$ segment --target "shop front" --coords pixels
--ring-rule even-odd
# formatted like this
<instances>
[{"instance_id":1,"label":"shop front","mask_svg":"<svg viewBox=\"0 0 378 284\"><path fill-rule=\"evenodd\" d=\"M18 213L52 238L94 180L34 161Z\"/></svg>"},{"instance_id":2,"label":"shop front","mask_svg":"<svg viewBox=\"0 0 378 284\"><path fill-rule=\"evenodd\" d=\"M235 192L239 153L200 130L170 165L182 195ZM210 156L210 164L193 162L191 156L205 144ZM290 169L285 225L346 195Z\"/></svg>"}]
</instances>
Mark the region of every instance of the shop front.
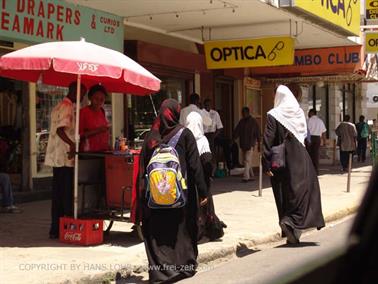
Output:
<instances>
[{"instance_id":1,"label":"shop front","mask_svg":"<svg viewBox=\"0 0 378 284\"><path fill-rule=\"evenodd\" d=\"M176 99L183 107L187 105L190 94L197 90L200 85L199 72L205 69L204 59L202 55L139 40L125 40L125 54L132 58L154 74L162 81L160 91L152 96L140 97L128 95L125 101L125 125L127 125L127 130L128 138L136 143L140 143L144 140L144 135L148 132L163 100L170 98Z\"/></svg>"},{"instance_id":2,"label":"shop front","mask_svg":"<svg viewBox=\"0 0 378 284\"><path fill-rule=\"evenodd\" d=\"M47 85L40 83L31 83L1 78L0 105L1 113L0 118L1 158L5 157L1 170L11 174L14 185L16 191L32 191L49 189L50 185L49 179L52 174L52 169L44 165L44 160L50 125L50 115L52 108L68 93L66 88ZM123 23L122 18L108 13L56 0L50 1L38 1L26 0L24 1L2 1L1 9L0 40L0 55L16 50L29 45L50 41L60 41L79 40L83 36L86 41L94 43L123 52ZM113 102L113 96L109 96L105 109L110 121L122 108L116 109ZM118 129L123 127L123 121L120 123L113 121L112 128L113 132Z\"/></svg>"}]
</instances>

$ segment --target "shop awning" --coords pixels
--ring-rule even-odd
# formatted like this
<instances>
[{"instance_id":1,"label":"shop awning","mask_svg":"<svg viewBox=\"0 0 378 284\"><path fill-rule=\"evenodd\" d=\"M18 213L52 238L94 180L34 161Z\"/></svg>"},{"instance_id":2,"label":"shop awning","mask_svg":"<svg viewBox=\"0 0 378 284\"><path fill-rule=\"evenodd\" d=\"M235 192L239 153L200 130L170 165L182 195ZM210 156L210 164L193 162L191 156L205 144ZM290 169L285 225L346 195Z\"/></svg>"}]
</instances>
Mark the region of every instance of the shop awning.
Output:
<instances>
[{"instance_id":1,"label":"shop awning","mask_svg":"<svg viewBox=\"0 0 378 284\"><path fill-rule=\"evenodd\" d=\"M273 6L274 1L253 0L249 1L241 0L199 0L195 1L169 0L150 1L144 0L133 1L115 0L110 1L94 0L66 0L69 2L109 12L124 17L125 31L125 39L137 39L138 31L142 30L159 33L172 37L180 38L201 44L210 40L223 40L257 38L275 36L294 36L296 48L308 48L321 47L354 45L355 43L333 29L325 29L306 18L291 13L286 10Z\"/></svg>"}]
</instances>

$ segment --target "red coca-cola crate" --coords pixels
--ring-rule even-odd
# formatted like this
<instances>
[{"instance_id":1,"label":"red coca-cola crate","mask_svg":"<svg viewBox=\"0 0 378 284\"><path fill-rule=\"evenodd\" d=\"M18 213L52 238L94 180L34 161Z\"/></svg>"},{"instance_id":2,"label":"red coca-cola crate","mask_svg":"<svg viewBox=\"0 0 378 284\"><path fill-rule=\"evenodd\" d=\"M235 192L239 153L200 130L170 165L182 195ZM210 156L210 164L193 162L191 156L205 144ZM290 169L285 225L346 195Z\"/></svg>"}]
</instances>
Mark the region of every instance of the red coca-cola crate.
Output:
<instances>
[{"instance_id":1,"label":"red coca-cola crate","mask_svg":"<svg viewBox=\"0 0 378 284\"><path fill-rule=\"evenodd\" d=\"M76 219L64 217L60 217L60 222L59 239L61 242L80 245L92 245L101 244L103 241L103 220L85 219Z\"/></svg>"}]
</instances>

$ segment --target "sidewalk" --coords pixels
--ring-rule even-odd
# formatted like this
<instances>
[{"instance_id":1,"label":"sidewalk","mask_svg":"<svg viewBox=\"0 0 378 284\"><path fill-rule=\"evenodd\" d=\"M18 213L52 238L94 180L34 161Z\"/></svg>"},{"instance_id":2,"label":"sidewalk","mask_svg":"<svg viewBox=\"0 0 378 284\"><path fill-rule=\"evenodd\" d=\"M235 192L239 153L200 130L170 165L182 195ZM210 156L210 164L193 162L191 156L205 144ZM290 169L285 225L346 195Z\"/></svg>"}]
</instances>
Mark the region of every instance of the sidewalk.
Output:
<instances>
[{"instance_id":1,"label":"sidewalk","mask_svg":"<svg viewBox=\"0 0 378 284\"><path fill-rule=\"evenodd\" d=\"M83 247L63 244L55 240L48 240L48 232L50 216L50 201L38 201L19 205L25 212L21 214L0 214L0 283L75 283L80 280L85 283L89 283L96 279L100 280L113 279L117 271L122 270L124 275L127 271L143 271L147 262L143 245L135 234L131 232L131 224L116 222L103 245L92 247ZM204 263L223 257L230 257L236 253L238 247L251 246L280 239L278 221L275 205L269 179L264 178L263 182L264 188L262 197L258 197L258 181L245 184L240 182L240 177L228 177L215 180L213 188L216 211L218 215L228 226L221 241L206 243L199 245L199 262ZM346 193L347 174L334 173L337 168L327 168L319 178L321 186L323 213L327 222L343 217L356 211L363 195L371 172L371 165L353 169L351 184L351 193Z\"/></svg>"}]
</instances>

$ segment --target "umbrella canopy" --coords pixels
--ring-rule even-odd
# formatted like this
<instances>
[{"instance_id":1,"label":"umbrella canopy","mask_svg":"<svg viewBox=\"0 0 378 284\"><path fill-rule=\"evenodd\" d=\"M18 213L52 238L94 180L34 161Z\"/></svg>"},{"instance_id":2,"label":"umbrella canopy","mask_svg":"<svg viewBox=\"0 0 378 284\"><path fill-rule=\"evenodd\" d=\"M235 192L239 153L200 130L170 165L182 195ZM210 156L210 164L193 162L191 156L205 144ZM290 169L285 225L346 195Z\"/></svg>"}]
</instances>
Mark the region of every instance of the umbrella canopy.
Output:
<instances>
[{"instance_id":1,"label":"umbrella canopy","mask_svg":"<svg viewBox=\"0 0 378 284\"><path fill-rule=\"evenodd\" d=\"M145 95L157 92L160 88L160 80L140 65L122 53L81 40L77 41L50 42L35 45L15 51L5 55L0 58L0 76L21 80L36 82L40 79L46 84L61 86L67 86L81 75L81 82L88 87L95 84L101 83L108 91L113 92L129 93L137 95Z\"/></svg>"}]
</instances>

